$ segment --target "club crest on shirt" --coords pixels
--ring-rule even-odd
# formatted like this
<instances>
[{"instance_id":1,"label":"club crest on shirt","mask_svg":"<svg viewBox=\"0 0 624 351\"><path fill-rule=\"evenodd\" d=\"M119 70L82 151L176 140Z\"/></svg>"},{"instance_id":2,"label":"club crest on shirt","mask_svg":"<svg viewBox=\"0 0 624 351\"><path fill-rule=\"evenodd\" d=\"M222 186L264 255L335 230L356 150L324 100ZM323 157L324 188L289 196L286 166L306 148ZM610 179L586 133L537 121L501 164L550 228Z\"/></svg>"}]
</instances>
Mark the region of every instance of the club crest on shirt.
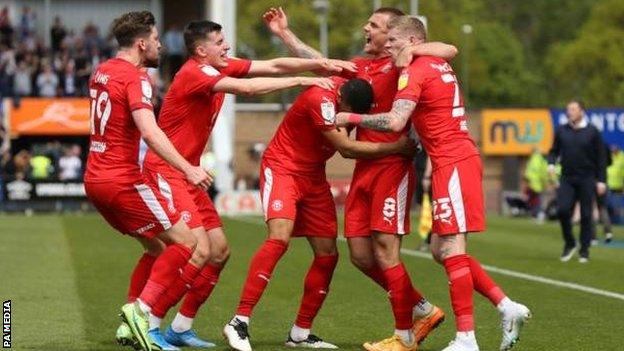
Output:
<instances>
[{"instance_id":1,"label":"club crest on shirt","mask_svg":"<svg viewBox=\"0 0 624 351\"><path fill-rule=\"evenodd\" d=\"M407 87L409 79L409 74L407 71L403 71L398 80L398 85L397 89L400 90L402 90Z\"/></svg>"},{"instance_id":2,"label":"club crest on shirt","mask_svg":"<svg viewBox=\"0 0 624 351\"><path fill-rule=\"evenodd\" d=\"M210 76L218 76L220 73L213 67L208 65L204 65L201 67L201 71L207 75Z\"/></svg>"},{"instance_id":3,"label":"club crest on shirt","mask_svg":"<svg viewBox=\"0 0 624 351\"><path fill-rule=\"evenodd\" d=\"M323 100L320 105L321 109L321 113L323 118L326 125L333 125L335 122L335 106L333 102L328 99L324 97Z\"/></svg>"}]
</instances>

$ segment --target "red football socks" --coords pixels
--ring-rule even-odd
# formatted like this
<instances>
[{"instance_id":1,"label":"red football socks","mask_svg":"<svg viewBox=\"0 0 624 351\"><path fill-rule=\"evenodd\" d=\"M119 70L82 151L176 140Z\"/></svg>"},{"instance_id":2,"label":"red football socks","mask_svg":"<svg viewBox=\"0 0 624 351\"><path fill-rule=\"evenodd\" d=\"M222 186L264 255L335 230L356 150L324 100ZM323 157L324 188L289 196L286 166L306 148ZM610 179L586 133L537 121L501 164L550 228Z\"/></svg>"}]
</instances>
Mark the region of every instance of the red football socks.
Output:
<instances>
[{"instance_id":1,"label":"red football socks","mask_svg":"<svg viewBox=\"0 0 624 351\"><path fill-rule=\"evenodd\" d=\"M186 317L191 318L195 317L199 309L212 293L218 281L220 273L221 273L223 266L218 266L207 263L196 278L186 296L180 309L180 313Z\"/></svg>"},{"instance_id":2,"label":"red football socks","mask_svg":"<svg viewBox=\"0 0 624 351\"><path fill-rule=\"evenodd\" d=\"M387 292L388 288L385 276L383 271L379 266L375 264L376 265L366 271L364 271L365 274L381 287Z\"/></svg>"},{"instance_id":3,"label":"red football socks","mask_svg":"<svg viewBox=\"0 0 624 351\"><path fill-rule=\"evenodd\" d=\"M403 263L401 263L393 267L387 269L383 272L388 285L388 289L389 297L395 320L395 328L401 330L406 330L411 328L413 323L412 318L412 314L413 308L416 302L414 300L414 289L411 280Z\"/></svg>"},{"instance_id":4,"label":"red football socks","mask_svg":"<svg viewBox=\"0 0 624 351\"><path fill-rule=\"evenodd\" d=\"M181 268L186 265L192 254L192 250L186 246L179 244L174 244L167 247L154 263L150 276L144 288L139 297L147 306L153 307L166 289L170 287L180 275Z\"/></svg>"},{"instance_id":5,"label":"red football socks","mask_svg":"<svg viewBox=\"0 0 624 351\"><path fill-rule=\"evenodd\" d=\"M147 253L144 253L139 260L137 264L132 273L130 281L127 298L127 302L130 303L134 302L138 297L145 286L149 277L152 267L157 258L156 256L153 256Z\"/></svg>"},{"instance_id":6,"label":"red football socks","mask_svg":"<svg viewBox=\"0 0 624 351\"><path fill-rule=\"evenodd\" d=\"M321 307L328 293L333 274L338 261L338 255L331 255L327 256L316 256L305 278L304 285L304 291L299 311L295 323L296 326L306 329L311 329L313 321Z\"/></svg>"},{"instance_id":7,"label":"red football socks","mask_svg":"<svg viewBox=\"0 0 624 351\"><path fill-rule=\"evenodd\" d=\"M247 278L242 292L236 314L244 316L250 316L254 307L258 302L264 291L271 277L273 271L276 265L287 249L287 244L281 240L273 239L267 239L255 254L252 259L250 265Z\"/></svg>"},{"instance_id":8,"label":"red football socks","mask_svg":"<svg viewBox=\"0 0 624 351\"><path fill-rule=\"evenodd\" d=\"M502 290L491 278L483 269L478 261L469 255L468 257L470 264L470 269L475 290L490 300L494 306L498 305L506 295Z\"/></svg>"},{"instance_id":9,"label":"red football socks","mask_svg":"<svg viewBox=\"0 0 624 351\"><path fill-rule=\"evenodd\" d=\"M184 266L182 273L158 300L152 308L151 313L155 316L162 319L166 314L170 308L177 304L184 295L190 289L200 272L199 268L189 262Z\"/></svg>"},{"instance_id":10,"label":"red football socks","mask_svg":"<svg viewBox=\"0 0 624 351\"><path fill-rule=\"evenodd\" d=\"M451 301L455 316L456 327L458 332L470 331L474 330L473 303L472 293L473 291L473 282L471 273L469 256L465 254L449 257L443 262L449 282L449 286Z\"/></svg>"}]
</instances>

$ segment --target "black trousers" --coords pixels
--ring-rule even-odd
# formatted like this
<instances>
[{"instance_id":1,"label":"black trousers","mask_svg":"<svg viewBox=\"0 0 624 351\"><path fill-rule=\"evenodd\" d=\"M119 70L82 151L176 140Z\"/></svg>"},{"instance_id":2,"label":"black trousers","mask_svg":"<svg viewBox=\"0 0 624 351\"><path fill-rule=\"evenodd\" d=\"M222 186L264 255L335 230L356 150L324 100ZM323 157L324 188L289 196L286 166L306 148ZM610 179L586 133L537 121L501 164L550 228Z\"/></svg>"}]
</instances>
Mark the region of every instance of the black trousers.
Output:
<instances>
[{"instance_id":1,"label":"black trousers","mask_svg":"<svg viewBox=\"0 0 624 351\"><path fill-rule=\"evenodd\" d=\"M581 243L580 254L583 256L588 256L593 232L592 214L593 202L595 194L596 180L592 177L562 177L557 193L558 213L564 241L567 249L576 246L576 242L572 232L572 225L571 220L574 206L577 201L580 203L581 223L580 241Z\"/></svg>"}]
</instances>

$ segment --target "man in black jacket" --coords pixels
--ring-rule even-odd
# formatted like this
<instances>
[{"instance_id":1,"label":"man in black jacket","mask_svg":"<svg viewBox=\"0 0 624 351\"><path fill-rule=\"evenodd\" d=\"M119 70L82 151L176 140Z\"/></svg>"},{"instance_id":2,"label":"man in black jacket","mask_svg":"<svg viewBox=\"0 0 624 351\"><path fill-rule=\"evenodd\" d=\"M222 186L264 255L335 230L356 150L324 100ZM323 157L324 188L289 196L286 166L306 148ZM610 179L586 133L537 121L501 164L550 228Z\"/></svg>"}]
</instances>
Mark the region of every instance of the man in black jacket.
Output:
<instances>
[{"instance_id":1,"label":"man in black jacket","mask_svg":"<svg viewBox=\"0 0 624 351\"><path fill-rule=\"evenodd\" d=\"M575 202L580 202L581 217L580 252L579 262L584 263L588 262L592 231L592 207L595 194L602 195L606 190L606 163L603 140L599 131L589 123L584 111L583 104L578 101L570 101L567 106L568 123L558 128L555 134L554 142L548 158L550 174L554 174L555 169L554 164L559 158L562 168L560 184L557 192L558 212L565 244L560 260L566 262L570 260L578 248L572 232L571 216Z\"/></svg>"}]
</instances>

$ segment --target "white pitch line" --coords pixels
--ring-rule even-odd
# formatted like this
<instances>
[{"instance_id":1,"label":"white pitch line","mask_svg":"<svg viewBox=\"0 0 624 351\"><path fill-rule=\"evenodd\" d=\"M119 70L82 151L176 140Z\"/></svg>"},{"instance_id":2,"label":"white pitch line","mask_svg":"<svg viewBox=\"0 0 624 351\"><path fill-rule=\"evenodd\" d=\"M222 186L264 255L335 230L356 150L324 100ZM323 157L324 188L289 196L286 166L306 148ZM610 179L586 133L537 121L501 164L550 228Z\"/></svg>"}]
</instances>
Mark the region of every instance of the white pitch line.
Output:
<instances>
[{"instance_id":1,"label":"white pitch line","mask_svg":"<svg viewBox=\"0 0 624 351\"><path fill-rule=\"evenodd\" d=\"M505 269L489 265L482 265L484 270L495 273L516 278L539 283L580 291L592 294L616 299L624 301L624 294L596 288L579 284L557 280L536 275ZM420 258L431 260L433 259L430 254L410 249L401 248L401 253L405 255ZM263 221L250 218L228 217L233 220L246 223L258 225L264 225ZM338 237L339 241L346 241L345 237Z\"/></svg>"}]
</instances>

